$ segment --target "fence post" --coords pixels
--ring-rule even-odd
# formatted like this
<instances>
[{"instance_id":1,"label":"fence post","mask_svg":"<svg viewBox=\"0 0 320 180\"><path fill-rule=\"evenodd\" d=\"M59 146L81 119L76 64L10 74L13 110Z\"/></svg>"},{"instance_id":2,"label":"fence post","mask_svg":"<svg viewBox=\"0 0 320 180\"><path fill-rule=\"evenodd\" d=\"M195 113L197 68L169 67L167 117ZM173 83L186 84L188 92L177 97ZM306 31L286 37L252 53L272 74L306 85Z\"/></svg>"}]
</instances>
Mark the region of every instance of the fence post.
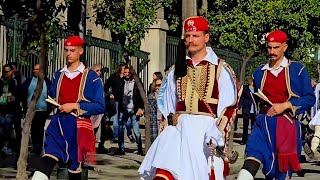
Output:
<instances>
[{"instance_id":1,"label":"fence post","mask_svg":"<svg viewBox=\"0 0 320 180\"><path fill-rule=\"evenodd\" d=\"M13 34L13 56L11 60L10 60L11 62L16 61L17 51L17 30L18 22L17 15L15 15L14 18Z\"/></svg>"},{"instance_id":2,"label":"fence post","mask_svg":"<svg viewBox=\"0 0 320 180\"><path fill-rule=\"evenodd\" d=\"M115 64L114 68L117 69L118 65L122 62L123 58L123 54L124 52L119 42L118 43L119 50L118 53L118 59L116 60L117 62L113 64Z\"/></svg>"},{"instance_id":3,"label":"fence post","mask_svg":"<svg viewBox=\"0 0 320 180\"><path fill-rule=\"evenodd\" d=\"M89 29L87 31L87 38L88 36L86 44L87 47L86 50L86 55L87 59L86 57L86 62L89 63L88 66L91 65L93 64L91 64L90 65L91 60L91 47L90 49L91 45L92 31L93 30Z\"/></svg>"}]
</instances>

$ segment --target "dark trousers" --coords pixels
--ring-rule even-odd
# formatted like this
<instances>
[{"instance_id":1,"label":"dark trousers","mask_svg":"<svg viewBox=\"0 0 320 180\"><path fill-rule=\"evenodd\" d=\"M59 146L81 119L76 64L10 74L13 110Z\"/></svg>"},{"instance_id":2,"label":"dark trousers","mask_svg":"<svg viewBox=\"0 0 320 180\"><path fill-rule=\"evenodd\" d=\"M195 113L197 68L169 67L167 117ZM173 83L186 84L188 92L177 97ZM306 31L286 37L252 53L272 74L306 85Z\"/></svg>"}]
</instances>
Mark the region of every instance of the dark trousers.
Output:
<instances>
[{"instance_id":1,"label":"dark trousers","mask_svg":"<svg viewBox=\"0 0 320 180\"><path fill-rule=\"evenodd\" d=\"M238 128L237 126L238 124L239 114L237 114L234 121L234 130L235 132Z\"/></svg>"},{"instance_id":2,"label":"dark trousers","mask_svg":"<svg viewBox=\"0 0 320 180\"><path fill-rule=\"evenodd\" d=\"M14 151L18 154L20 154L21 143L22 135L22 131L21 122L22 116L21 112L18 112L15 117L13 122L15 133L14 147Z\"/></svg>"},{"instance_id":3,"label":"dark trousers","mask_svg":"<svg viewBox=\"0 0 320 180\"><path fill-rule=\"evenodd\" d=\"M36 111L36 112L33 119L31 127L31 136L33 148L35 154L41 154L43 145L44 131L44 129L45 123L49 116L47 111Z\"/></svg>"},{"instance_id":4,"label":"dark trousers","mask_svg":"<svg viewBox=\"0 0 320 180\"><path fill-rule=\"evenodd\" d=\"M251 131L253 128L253 126L256 120L256 115L253 113L248 114L250 115L246 114L243 114L243 131L242 142L245 143L247 142L248 136L249 120L251 120Z\"/></svg>"}]
</instances>

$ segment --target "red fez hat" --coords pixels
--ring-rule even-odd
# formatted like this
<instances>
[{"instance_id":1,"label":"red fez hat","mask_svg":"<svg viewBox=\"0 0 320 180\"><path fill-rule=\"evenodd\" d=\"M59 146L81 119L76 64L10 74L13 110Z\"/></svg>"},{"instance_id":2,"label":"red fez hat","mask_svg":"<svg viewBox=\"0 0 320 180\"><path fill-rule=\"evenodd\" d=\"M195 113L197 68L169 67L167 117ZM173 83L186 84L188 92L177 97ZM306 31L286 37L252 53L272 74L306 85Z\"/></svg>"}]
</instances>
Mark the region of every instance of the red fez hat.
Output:
<instances>
[{"instance_id":1,"label":"red fez hat","mask_svg":"<svg viewBox=\"0 0 320 180\"><path fill-rule=\"evenodd\" d=\"M276 30L272 32L267 36L267 41L270 42L275 42L282 43L287 41L287 37L286 33L280 30Z\"/></svg>"},{"instance_id":2,"label":"red fez hat","mask_svg":"<svg viewBox=\"0 0 320 180\"><path fill-rule=\"evenodd\" d=\"M207 20L203 17L199 16L200 17L191 17L187 18L184 22L184 30L185 32L194 31L208 31L209 27Z\"/></svg>"},{"instance_id":3,"label":"red fez hat","mask_svg":"<svg viewBox=\"0 0 320 180\"><path fill-rule=\"evenodd\" d=\"M80 36L72 36L68 37L64 43L64 46L81 46L85 43L84 42Z\"/></svg>"}]
</instances>

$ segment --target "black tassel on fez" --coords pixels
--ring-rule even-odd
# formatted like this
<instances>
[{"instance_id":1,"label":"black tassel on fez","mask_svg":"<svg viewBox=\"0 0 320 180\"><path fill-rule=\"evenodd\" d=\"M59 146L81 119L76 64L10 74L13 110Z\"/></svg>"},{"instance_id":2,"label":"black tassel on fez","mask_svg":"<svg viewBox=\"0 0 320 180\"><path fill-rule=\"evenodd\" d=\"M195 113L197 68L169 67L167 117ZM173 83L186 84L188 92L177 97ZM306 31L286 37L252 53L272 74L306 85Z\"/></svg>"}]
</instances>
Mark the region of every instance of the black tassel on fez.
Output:
<instances>
[{"instance_id":1,"label":"black tassel on fez","mask_svg":"<svg viewBox=\"0 0 320 180\"><path fill-rule=\"evenodd\" d=\"M187 75L187 71L186 56L186 46L184 42L184 39L180 39L178 45L178 50L175 65L175 74L176 78L183 77Z\"/></svg>"}]
</instances>

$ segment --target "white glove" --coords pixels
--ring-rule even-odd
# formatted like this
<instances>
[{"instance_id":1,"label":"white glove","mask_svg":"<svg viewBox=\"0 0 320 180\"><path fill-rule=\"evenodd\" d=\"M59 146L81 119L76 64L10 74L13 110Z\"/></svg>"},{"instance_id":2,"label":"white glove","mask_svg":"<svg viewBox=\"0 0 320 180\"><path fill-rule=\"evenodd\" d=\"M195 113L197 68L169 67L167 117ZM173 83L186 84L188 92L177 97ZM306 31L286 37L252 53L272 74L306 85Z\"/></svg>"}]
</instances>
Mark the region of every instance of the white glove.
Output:
<instances>
[{"instance_id":1,"label":"white glove","mask_svg":"<svg viewBox=\"0 0 320 180\"><path fill-rule=\"evenodd\" d=\"M215 146L224 146L224 141L222 135L222 134L218 128L214 120L210 128L208 128L206 133L205 136L205 141L208 145L210 142L211 139L211 143Z\"/></svg>"}]
</instances>

